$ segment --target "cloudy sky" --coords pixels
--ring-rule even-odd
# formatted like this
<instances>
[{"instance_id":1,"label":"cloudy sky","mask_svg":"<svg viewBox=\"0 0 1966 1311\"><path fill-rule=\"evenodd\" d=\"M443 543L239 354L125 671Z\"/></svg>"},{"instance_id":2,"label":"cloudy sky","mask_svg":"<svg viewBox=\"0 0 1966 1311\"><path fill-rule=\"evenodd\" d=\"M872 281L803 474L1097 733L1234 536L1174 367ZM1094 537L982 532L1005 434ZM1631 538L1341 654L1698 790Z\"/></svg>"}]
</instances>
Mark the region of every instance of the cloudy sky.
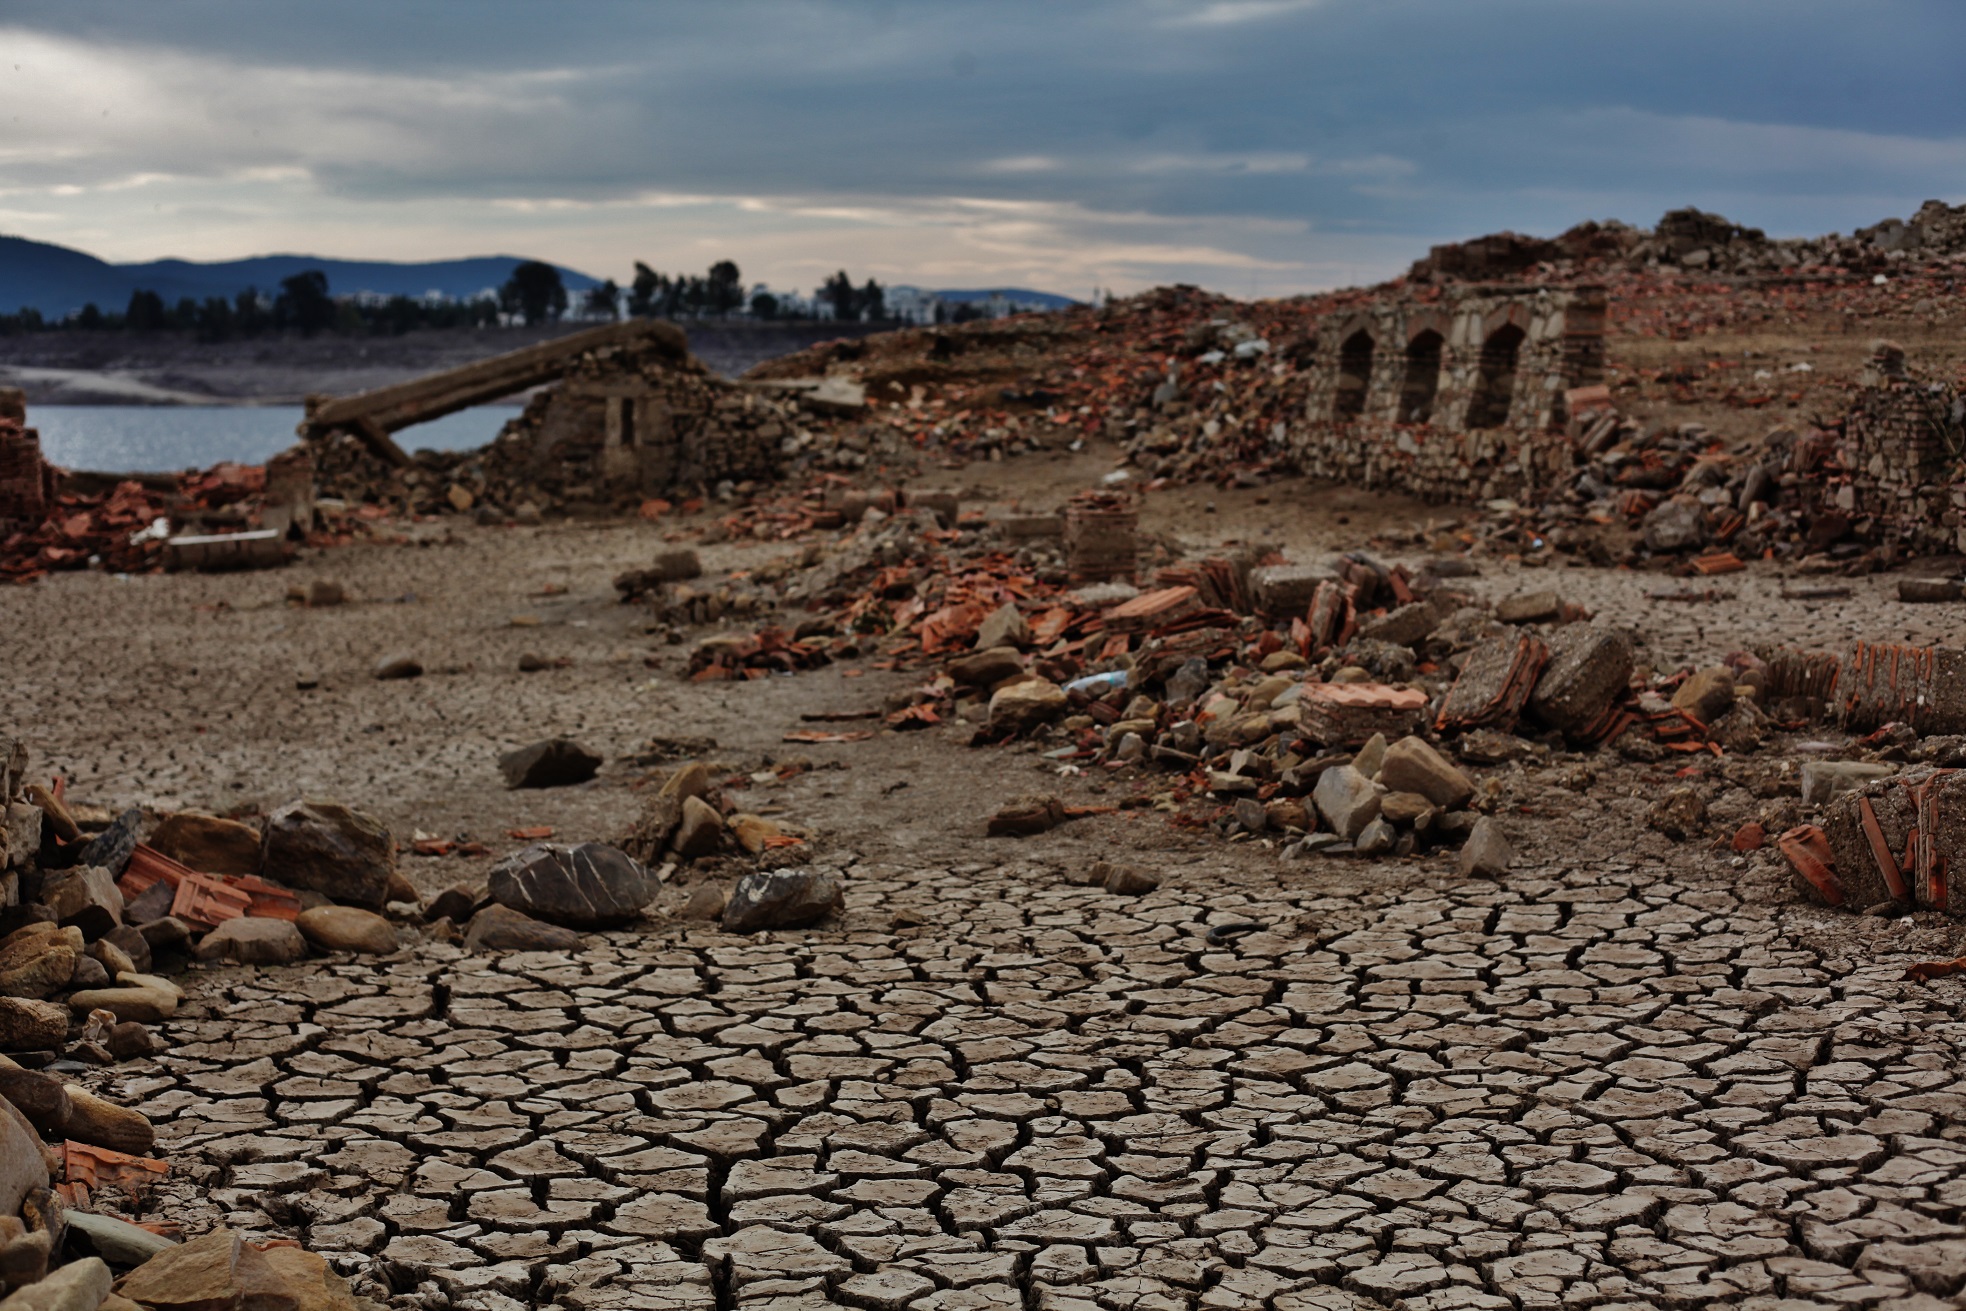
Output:
<instances>
[{"instance_id":1,"label":"cloudy sky","mask_svg":"<svg viewBox=\"0 0 1966 1311\"><path fill-rule=\"evenodd\" d=\"M1076 295L1186 280L1239 295L1270 295L1374 279L1396 272L1431 243L1506 227L1547 235L1590 216L1650 224L1666 208L1692 203L1787 236L1846 229L1966 194L1966 97L1957 93L1966 8L1954 0L645 0L177 0L164 4L0 0L0 230L81 247L115 260L302 252L351 258L416 259L499 253L540 256L601 276L625 276L633 260L693 271L728 255L754 280L807 288L832 269L933 286L1026 285Z\"/></svg>"}]
</instances>

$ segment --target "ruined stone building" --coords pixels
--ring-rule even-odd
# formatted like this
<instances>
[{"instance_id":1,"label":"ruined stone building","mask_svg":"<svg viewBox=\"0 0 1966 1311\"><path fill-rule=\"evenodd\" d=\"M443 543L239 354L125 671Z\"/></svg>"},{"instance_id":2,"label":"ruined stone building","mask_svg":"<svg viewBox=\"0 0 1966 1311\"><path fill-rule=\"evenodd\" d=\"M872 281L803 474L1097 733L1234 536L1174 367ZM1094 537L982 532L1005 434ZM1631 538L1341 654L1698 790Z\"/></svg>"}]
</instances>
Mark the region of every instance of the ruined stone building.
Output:
<instances>
[{"instance_id":1,"label":"ruined stone building","mask_svg":"<svg viewBox=\"0 0 1966 1311\"><path fill-rule=\"evenodd\" d=\"M1821 470L1823 511L1847 518L1860 538L1894 541L1914 551L1966 551L1966 482L1960 481L1966 445L1966 404L1950 385L1912 376L1902 349L1886 341L1876 344L1855 398L1834 444L1832 458Z\"/></svg>"},{"instance_id":2,"label":"ruined stone building","mask_svg":"<svg viewBox=\"0 0 1966 1311\"><path fill-rule=\"evenodd\" d=\"M37 431L26 426L25 397L20 389L0 388L0 533L39 524L53 504L55 470L43 458Z\"/></svg>"},{"instance_id":3,"label":"ruined stone building","mask_svg":"<svg viewBox=\"0 0 1966 1311\"><path fill-rule=\"evenodd\" d=\"M1326 319L1318 331L1305 422L1294 435L1293 454L1302 471L1317 477L1436 499L1524 498L1567 478L1574 464L1574 445L1566 434L1566 392L1602 381L1606 298L1602 287L1466 287L1423 295L1394 293L1349 314Z\"/></svg>"}]
</instances>

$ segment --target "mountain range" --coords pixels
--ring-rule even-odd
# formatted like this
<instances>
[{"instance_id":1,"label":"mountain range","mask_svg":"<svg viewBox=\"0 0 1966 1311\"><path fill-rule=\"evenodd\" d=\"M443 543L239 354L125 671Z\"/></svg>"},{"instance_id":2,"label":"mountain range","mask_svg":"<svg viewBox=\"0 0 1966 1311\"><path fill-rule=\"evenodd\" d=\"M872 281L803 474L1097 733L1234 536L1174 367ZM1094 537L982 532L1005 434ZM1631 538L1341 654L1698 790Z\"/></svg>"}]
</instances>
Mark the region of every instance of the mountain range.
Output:
<instances>
[{"instance_id":1,"label":"mountain range","mask_svg":"<svg viewBox=\"0 0 1966 1311\"><path fill-rule=\"evenodd\" d=\"M433 291L463 299L502 285L523 258L505 255L413 263L345 260L284 254L208 263L171 259L131 264L112 264L81 250L0 234L0 314L31 306L53 320L91 303L106 311L122 311L136 289L156 291L168 305L187 297L200 301L215 296L231 299L250 287L271 298L284 278L315 268L327 274L330 295L370 293L417 296ZM560 271L570 294L595 286L600 280L563 266Z\"/></svg>"},{"instance_id":2,"label":"mountain range","mask_svg":"<svg viewBox=\"0 0 1966 1311\"><path fill-rule=\"evenodd\" d=\"M31 307L50 320L58 320L91 303L109 313L123 310L135 290L155 291L168 306L186 297L199 301L215 296L231 299L250 287L271 298L284 278L315 268L327 274L330 295L366 293L420 297L430 292L461 300L501 286L524 257L504 255L426 262L359 261L284 254L216 262L165 259L145 263L113 264L80 250L15 236L0 235L0 315ZM1071 298L1019 288L935 291L949 303L981 302L998 293L1015 302L1059 310L1075 303ZM598 284L601 279L558 265L567 290L576 295Z\"/></svg>"}]
</instances>

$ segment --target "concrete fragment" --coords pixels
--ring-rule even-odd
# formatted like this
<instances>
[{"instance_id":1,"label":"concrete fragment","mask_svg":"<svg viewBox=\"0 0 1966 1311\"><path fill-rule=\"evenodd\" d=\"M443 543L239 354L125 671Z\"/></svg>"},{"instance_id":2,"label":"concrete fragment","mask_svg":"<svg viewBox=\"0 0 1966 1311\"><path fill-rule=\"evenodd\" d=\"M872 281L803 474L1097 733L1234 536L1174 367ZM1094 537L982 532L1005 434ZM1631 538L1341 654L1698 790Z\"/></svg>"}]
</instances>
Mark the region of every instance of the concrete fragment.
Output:
<instances>
[{"instance_id":1,"label":"concrete fragment","mask_svg":"<svg viewBox=\"0 0 1966 1311\"><path fill-rule=\"evenodd\" d=\"M1528 709L1536 718L1576 740L1600 730L1612 710L1627 694L1634 667L1634 647L1628 631L1610 626L1573 624L1560 628L1551 642L1549 660L1528 701Z\"/></svg>"},{"instance_id":2,"label":"concrete fragment","mask_svg":"<svg viewBox=\"0 0 1966 1311\"><path fill-rule=\"evenodd\" d=\"M1322 566L1287 564L1261 566L1250 571L1249 585L1257 606L1262 613L1277 617L1306 615L1320 583L1331 579L1330 570Z\"/></svg>"},{"instance_id":3,"label":"concrete fragment","mask_svg":"<svg viewBox=\"0 0 1966 1311\"><path fill-rule=\"evenodd\" d=\"M1357 635L1359 639L1413 647L1418 646L1438 628L1442 618L1437 608L1430 601L1416 601L1360 623Z\"/></svg>"}]
</instances>

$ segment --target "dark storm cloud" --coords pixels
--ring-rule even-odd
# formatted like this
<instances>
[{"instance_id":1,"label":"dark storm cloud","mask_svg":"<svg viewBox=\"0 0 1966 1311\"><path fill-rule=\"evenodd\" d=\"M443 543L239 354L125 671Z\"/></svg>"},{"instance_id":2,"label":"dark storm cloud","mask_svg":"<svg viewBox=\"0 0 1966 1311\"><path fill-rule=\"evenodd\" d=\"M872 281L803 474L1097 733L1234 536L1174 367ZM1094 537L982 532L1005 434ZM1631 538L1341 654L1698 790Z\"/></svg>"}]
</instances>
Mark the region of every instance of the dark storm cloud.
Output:
<instances>
[{"instance_id":1,"label":"dark storm cloud","mask_svg":"<svg viewBox=\"0 0 1966 1311\"><path fill-rule=\"evenodd\" d=\"M1143 0L1097 3L790 3L374 3L47 4L18 0L0 12L18 47L112 51L133 80L149 65L177 105L153 133L94 111L95 85L67 88L66 129L42 154L0 141L0 190L107 187L134 175L222 179L287 172L336 197L369 203L464 198L544 206L608 205L656 197L797 199L799 209L926 204L952 197L1068 207L1087 216L1151 216L1186 225L1224 218L1294 224L1300 232L1406 237L1408 245L1507 225L1547 233L1589 215L1650 223L1664 208L1694 202L1786 234L1852 225L1966 189L1966 99L1954 92L1966 7L1909 0L1595 0Z\"/></svg>"}]
</instances>

